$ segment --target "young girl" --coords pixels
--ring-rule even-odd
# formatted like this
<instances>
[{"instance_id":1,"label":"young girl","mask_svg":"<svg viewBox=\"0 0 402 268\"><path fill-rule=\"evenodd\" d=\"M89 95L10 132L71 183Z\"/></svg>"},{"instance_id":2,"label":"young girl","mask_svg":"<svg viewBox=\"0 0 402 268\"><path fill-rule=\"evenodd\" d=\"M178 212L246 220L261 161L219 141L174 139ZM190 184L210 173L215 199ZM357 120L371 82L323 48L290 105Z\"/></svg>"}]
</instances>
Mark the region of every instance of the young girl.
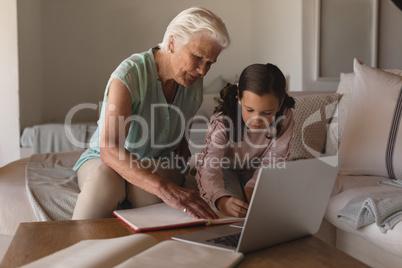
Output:
<instances>
[{"instance_id":1,"label":"young girl","mask_svg":"<svg viewBox=\"0 0 402 268\"><path fill-rule=\"evenodd\" d=\"M203 199L226 215L230 216L245 217L248 207L248 201L251 197L258 173L259 167L268 166L272 167L279 162L287 160L289 153L289 143L293 136L294 128L293 114L290 108L294 107L294 99L286 94L286 81L284 76L277 66L269 64L253 64L244 69L239 79L239 83L235 85L229 84L221 90L220 95L219 104L215 109L206 135L204 147L198 158L198 164L196 178L200 193Z\"/></svg>"}]
</instances>

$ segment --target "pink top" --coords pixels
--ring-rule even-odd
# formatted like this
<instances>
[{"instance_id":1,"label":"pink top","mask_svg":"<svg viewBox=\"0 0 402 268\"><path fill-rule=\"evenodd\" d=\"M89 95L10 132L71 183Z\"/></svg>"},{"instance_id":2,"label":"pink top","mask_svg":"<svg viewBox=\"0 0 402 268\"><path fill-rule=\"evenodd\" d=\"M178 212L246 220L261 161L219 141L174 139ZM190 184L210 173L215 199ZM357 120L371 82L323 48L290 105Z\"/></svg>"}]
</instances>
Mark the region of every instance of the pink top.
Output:
<instances>
[{"instance_id":1,"label":"pink top","mask_svg":"<svg viewBox=\"0 0 402 268\"><path fill-rule=\"evenodd\" d=\"M224 120L220 114L214 114L211 118L211 122L208 128L203 149L199 155L197 161L198 164L196 178L201 197L215 208L215 202L221 197L231 195L225 188L222 168L234 168L238 167L239 172L243 173L254 170L253 176L247 183L245 187L249 187L254 188L260 166L267 167L279 162L287 160L289 153L290 142L293 137L295 122L294 124L293 113L290 109L286 109L280 123L283 127L282 134L274 139L268 139L265 132L245 132L243 141L237 143L229 140L224 123Z\"/></svg>"}]
</instances>

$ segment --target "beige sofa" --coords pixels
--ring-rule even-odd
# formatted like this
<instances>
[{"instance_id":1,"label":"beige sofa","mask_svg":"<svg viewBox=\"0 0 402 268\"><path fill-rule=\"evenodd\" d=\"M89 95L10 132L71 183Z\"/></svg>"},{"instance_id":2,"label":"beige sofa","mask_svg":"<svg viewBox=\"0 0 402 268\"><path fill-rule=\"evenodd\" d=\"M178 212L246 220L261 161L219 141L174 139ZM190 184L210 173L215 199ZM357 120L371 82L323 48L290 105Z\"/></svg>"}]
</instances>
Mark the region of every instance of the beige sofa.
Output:
<instances>
[{"instance_id":1,"label":"beige sofa","mask_svg":"<svg viewBox=\"0 0 402 268\"><path fill-rule=\"evenodd\" d=\"M320 229L316 236L352 256L373 267L402 267L402 222L397 223L392 229L384 233L375 222L356 229L341 221L338 216L340 211L354 198L363 197L376 198L378 192L390 192L402 196L402 187L383 185L379 185L380 181L389 182L389 176L386 170L385 152L389 138L389 134L398 101L398 95L402 90L402 70L386 70L390 73L400 75L388 77L383 71L359 64L356 60L358 80L355 86L355 73L341 73L337 92L315 92L307 91L290 93L296 100L295 116L296 124L296 133L292 144L290 160L320 156L323 149L327 155L342 154L343 160L340 173L335 184L327 210ZM394 135L393 169L399 175L398 179L402 182L402 126ZM210 116L215 104L213 99L219 94L206 94L201 108L197 115L204 117ZM196 146L191 147L192 153L196 156L200 149L205 133L198 131L192 136ZM398 203L399 212L394 213L395 221L402 220L402 203ZM201 121L194 121L193 128L200 130L206 127L206 123ZM328 128L328 135L326 135L328 117L333 117ZM384 202L391 202L396 199L394 195ZM347 144L343 145L342 141L343 135L347 140ZM350 109L352 118L348 116Z\"/></svg>"},{"instance_id":2,"label":"beige sofa","mask_svg":"<svg viewBox=\"0 0 402 268\"><path fill-rule=\"evenodd\" d=\"M378 181L388 181L387 169L377 157L380 153L384 142L388 139L389 127L384 126L392 120L396 104L394 88L402 85L401 77L395 76L383 78L384 74L381 70L371 70L368 83L361 86L363 72L368 68L365 67L356 74L359 78L356 91L354 73L342 74L337 92L290 92L297 99L294 114L296 122L296 133L291 145L290 160L317 157L323 154L331 155L339 153L343 156L343 165L336 183L320 230L316 236L373 267L398 267L402 262L402 222L398 223L384 234L375 222L358 229L353 228L339 220L338 214L352 199L366 193L384 191L402 191L401 187L379 185ZM0 258L20 222L24 222L44 220L32 206L27 193L25 174L26 165L34 160L26 158L12 163L0 169ZM190 166L195 167L197 155L201 150L209 118L215 105L214 100L215 94L204 94L204 102L194 121L191 133L190 146L193 156ZM69 171L81 152L72 152L51 154L41 158L40 167ZM393 156L394 162L393 168L398 179L402 180L401 164L402 142L401 129L396 134ZM379 122L383 125L379 129L386 132L385 139L381 133L377 133L374 141L366 140L365 134L374 132L369 127ZM64 210L63 217L67 219L72 212L74 203L65 204L58 198ZM198 188L193 177L190 173L187 177L186 188ZM380 116L362 117L359 110L370 115L370 108ZM374 85L380 92L376 94L364 88ZM343 139L352 140L352 144L343 145ZM384 100L379 105L370 103L378 99ZM392 70L390 71L402 75L402 70ZM383 112L390 107L394 109L389 113ZM355 159L355 153L359 154L360 162ZM369 121L368 127L359 123ZM358 141L363 142L363 148L359 147ZM352 114L352 121L345 120ZM379 80L374 84L372 79ZM348 107L358 107L353 110ZM356 124L359 129L353 129ZM361 107L362 102L367 106ZM363 126L369 128L362 130Z\"/></svg>"},{"instance_id":3,"label":"beige sofa","mask_svg":"<svg viewBox=\"0 0 402 268\"><path fill-rule=\"evenodd\" d=\"M330 143L339 145L339 154L343 156L343 161L325 216L321 230L317 235L352 256L373 267L402 267L402 129L401 125L402 95L402 70L395 69L384 71L369 67L355 59L354 64L354 73L341 74L337 92L343 95L336 111L337 123L330 126L329 137ZM361 222L351 220L343 215L345 206L351 209L347 213L351 211L357 212L364 216L369 212L375 216L376 222L359 227ZM390 219L393 214L393 218L389 221L390 227L381 223L388 223L383 219ZM351 207L361 203L365 206ZM379 209L370 212L373 207ZM388 178L394 177L395 181Z\"/></svg>"}]
</instances>

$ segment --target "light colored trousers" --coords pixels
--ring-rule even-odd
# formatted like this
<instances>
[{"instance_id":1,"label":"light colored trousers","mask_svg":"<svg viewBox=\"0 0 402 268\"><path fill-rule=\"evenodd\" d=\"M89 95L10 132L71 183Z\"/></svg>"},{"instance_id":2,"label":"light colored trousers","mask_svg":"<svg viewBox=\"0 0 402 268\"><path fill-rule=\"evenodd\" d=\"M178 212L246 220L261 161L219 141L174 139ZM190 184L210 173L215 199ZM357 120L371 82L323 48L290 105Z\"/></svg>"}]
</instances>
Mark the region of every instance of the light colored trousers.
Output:
<instances>
[{"instance_id":1,"label":"light colored trousers","mask_svg":"<svg viewBox=\"0 0 402 268\"><path fill-rule=\"evenodd\" d=\"M126 198L131 203L133 207L140 207L162 202L160 198L140 188L129 183L111 168L102 162L100 158L95 158L87 161L78 169L77 173L79 186L81 191L78 197L72 219L82 219L107 218L113 216L113 212ZM182 185L184 181L184 177L177 168L165 168L169 165L157 165L151 164L149 167L150 170L178 185Z\"/></svg>"}]
</instances>

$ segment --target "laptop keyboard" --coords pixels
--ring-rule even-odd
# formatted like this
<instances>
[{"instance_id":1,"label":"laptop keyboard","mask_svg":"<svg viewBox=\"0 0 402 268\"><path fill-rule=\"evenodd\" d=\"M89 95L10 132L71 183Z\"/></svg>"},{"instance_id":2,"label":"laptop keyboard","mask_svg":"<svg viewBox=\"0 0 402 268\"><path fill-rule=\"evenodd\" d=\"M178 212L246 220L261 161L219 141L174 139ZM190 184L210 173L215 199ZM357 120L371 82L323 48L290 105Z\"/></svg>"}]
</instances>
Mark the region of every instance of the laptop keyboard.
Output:
<instances>
[{"instance_id":1,"label":"laptop keyboard","mask_svg":"<svg viewBox=\"0 0 402 268\"><path fill-rule=\"evenodd\" d=\"M207 240L207 242L209 242L220 245L228 246L233 247L237 247L239 241L240 235L240 233L237 234L229 235L215 238Z\"/></svg>"}]
</instances>

